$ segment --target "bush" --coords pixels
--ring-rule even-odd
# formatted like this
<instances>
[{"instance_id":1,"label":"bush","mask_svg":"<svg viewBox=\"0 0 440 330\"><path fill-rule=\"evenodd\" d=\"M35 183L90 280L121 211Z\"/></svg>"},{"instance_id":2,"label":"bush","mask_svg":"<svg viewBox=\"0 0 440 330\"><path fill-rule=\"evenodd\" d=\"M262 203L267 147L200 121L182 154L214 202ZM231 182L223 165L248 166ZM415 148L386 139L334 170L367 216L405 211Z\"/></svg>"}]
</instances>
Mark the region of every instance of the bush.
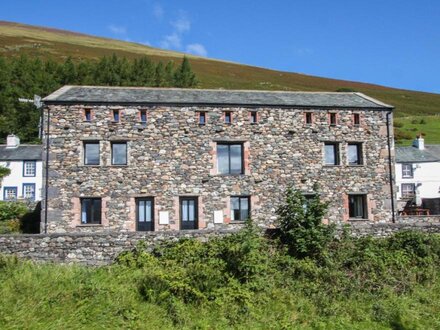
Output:
<instances>
[{"instance_id":1,"label":"bush","mask_svg":"<svg viewBox=\"0 0 440 330\"><path fill-rule=\"evenodd\" d=\"M397 128L401 128L404 127L404 123L396 120L393 122L393 127Z\"/></svg>"},{"instance_id":2,"label":"bush","mask_svg":"<svg viewBox=\"0 0 440 330\"><path fill-rule=\"evenodd\" d=\"M291 255L301 258L308 257L319 257L333 238L334 234L334 225L323 225L322 221L328 207L328 203L324 203L320 201L319 195L316 190L313 199L307 201L300 191L289 188L287 189L285 200L277 210L277 214L279 218L281 238L282 242L287 245Z\"/></svg>"},{"instance_id":3,"label":"bush","mask_svg":"<svg viewBox=\"0 0 440 330\"><path fill-rule=\"evenodd\" d=\"M425 119L421 119L419 123L419 124L424 125L427 123Z\"/></svg>"}]
</instances>

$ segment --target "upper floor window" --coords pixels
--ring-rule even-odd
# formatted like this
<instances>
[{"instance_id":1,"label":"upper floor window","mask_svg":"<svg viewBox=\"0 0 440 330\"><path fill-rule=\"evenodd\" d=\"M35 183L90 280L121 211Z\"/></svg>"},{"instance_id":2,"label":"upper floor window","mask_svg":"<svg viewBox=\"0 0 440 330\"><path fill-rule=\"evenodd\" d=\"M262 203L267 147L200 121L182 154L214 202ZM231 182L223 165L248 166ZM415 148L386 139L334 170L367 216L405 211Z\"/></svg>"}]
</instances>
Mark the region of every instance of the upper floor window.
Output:
<instances>
[{"instance_id":1,"label":"upper floor window","mask_svg":"<svg viewBox=\"0 0 440 330\"><path fill-rule=\"evenodd\" d=\"M23 185L23 198L31 200L35 200L35 184L33 183L26 183L24 184Z\"/></svg>"},{"instance_id":2,"label":"upper floor window","mask_svg":"<svg viewBox=\"0 0 440 330\"><path fill-rule=\"evenodd\" d=\"M232 113L230 111L226 111L225 113L224 111L224 122L228 124L231 124L232 122Z\"/></svg>"},{"instance_id":3,"label":"upper floor window","mask_svg":"<svg viewBox=\"0 0 440 330\"><path fill-rule=\"evenodd\" d=\"M35 177L36 175L36 161L24 161L23 164L23 176L26 177Z\"/></svg>"},{"instance_id":4,"label":"upper floor window","mask_svg":"<svg viewBox=\"0 0 440 330\"><path fill-rule=\"evenodd\" d=\"M252 124L256 124L258 121L258 113L255 111L251 111L250 114L250 123Z\"/></svg>"},{"instance_id":5,"label":"upper floor window","mask_svg":"<svg viewBox=\"0 0 440 330\"><path fill-rule=\"evenodd\" d=\"M363 164L362 151L362 144L360 143L348 143L348 164L351 165L361 165Z\"/></svg>"},{"instance_id":6,"label":"upper floor window","mask_svg":"<svg viewBox=\"0 0 440 330\"><path fill-rule=\"evenodd\" d=\"M206 123L206 112L199 112L198 121L199 119L199 124L201 125L205 125Z\"/></svg>"},{"instance_id":7,"label":"upper floor window","mask_svg":"<svg viewBox=\"0 0 440 330\"><path fill-rule=\"evenodd\" d=\"M305 122L307 125L311 125L312 123L312 113L310 112L306 112L305 115Z\"/></svg>"},{"instance_id":8,"label":"upper floor window","mask_svg":"<svg viewBox=\"0 0 440 330\"><path fill-rule=\"evenodd\" d=\"M127 143L125 142L113 142L112 145L112 165L126 165L127 163Z\"/></svg>"},{"instance_id":9,"label":"upper floor window","mask_svg":"<svg viewBox=\"0 0 440 330\"><path fill-rule=\"evenodd\" d=\"M3 199L6 200L13 200L17 199L17 187L4 187L4 194Z\"/></svg>"},{"instance_id":10,"label":"upper floor window","mask_svg":"<svg viewBox=\"0 0 440 330\"><path fill-rule=\"evenodd\" d=\"M349 202L349 218L358 219L368 219L366 195L364 194L351 194L348 196Z\"/></svg>"},{"instance_id":11,"label":"upper floor window","mask_svg":"<svg viewBox=\"0 0 440 330\"><path fill-rule=\"evenodd\" d=\"M413 178L413 168L412 164L402 164L402 178Z\"/></svg>"},{"instance_id":12,"label":"upper floor window","mask_svg":"<svg viewBox=\"0 0 440 330\"><path fill-rule=\"evenodd\" d=\"M360 124L360 115L358 113L354 113L353 116L353 122L355 126L359 126Z\"/></svg>"},{"instance_id":13,"label":"upper floor window","mask_svg":"<svg viewBox=\"0 0 440 330\"><path fill-rule=\"evenodd\" d=\"M84 142L84 164L87 165L99 165L100 163L100 148L99 141L92 141L88 142Z\"/></svg>"},{"instance_id":14,"label":"upper floor window","mask_svg":"<svg viewBox=\"0 0 440 330\"><path fill-rule=\"evenodd\" d=\"M85 109L84 112L84 120L87 121L91 121L92 117L91 114L91 110L89 109Z\"/></svg>"},{"instance_id":15,"label":"upper floor window","mask_svg":"<svg viewBox=\"0 0 440 330\"><path fill-rule=\"evenodd\" d=\"M218 173L223 174L243 174L243 143L217 143L217 157Z\"/></svg>"},{"instance_id":16,"label":"upper floor window","mask_svg":"<svg viewBox=\"0 0 440 330\"><path fill-rule=\"evenodd\" d=\"M335 113L329 113L329 125L332 126L336 126L337 124L337 114Z\"/></svg>"},{"instance_id":17,"label":"upper floor window","mask_svg":"<svg viewBox=\"0 0 440 330\"><path fill-rule=\"evenodd\" d=\"M234 221L243 221L247 220L250 216L250 197L248 196L234 196L230 198L231 202L231 206L230 204L231 214L231 220Z\"/></svg>"},{"instance_id":18,"label":"upper floor window","mask_svg":"<svg viewBox=\"0 0 440 330\"><path fill-rule=\"evenodd\" d=\"M339 165L340 163L339 150L339 143L331 142L327 142L324 144L325 160L325 165Z\"/></svg>"},{"instance_id":19,"label":"upper floor window","mask_svg":"<svg viewBox=\"0 0 440 330\"><path fill-rule=\"evenodd\" d=\"M401 192L402 198L411 198L415 196L415 184L413 183L405 183L401 185Z\"/></svg>"},{"instance_id":20,"label":"upper floor window","mask_svg":"<svg viewBox=\"0 0 440 330\"><path fill-rule=\"evenodd\" d=\"M82 198L81 201L81 223L84 224L100 224L101 222L101 198Z\"/></svg>"},{"instance_id":21,"label":"upper floor window","mask_svg":"<svg viewBox=\"0 0 440 330\"><path fill-rule=\"evenodd\" d=\"M119 122L120 118L120 111L118 110L113 110L113 121L115 122Z\"/></svg>"},{"instance_id":22,"label":"upper floor window","mask_svg":"<svg viewBox=\"0 0 440 330\"><path fill-rule=\"evenodd\" d=\"M140 120L142 124L146 124L147 122L147 111L145 110L140 110Z\"/></svg>"}]
</instances>

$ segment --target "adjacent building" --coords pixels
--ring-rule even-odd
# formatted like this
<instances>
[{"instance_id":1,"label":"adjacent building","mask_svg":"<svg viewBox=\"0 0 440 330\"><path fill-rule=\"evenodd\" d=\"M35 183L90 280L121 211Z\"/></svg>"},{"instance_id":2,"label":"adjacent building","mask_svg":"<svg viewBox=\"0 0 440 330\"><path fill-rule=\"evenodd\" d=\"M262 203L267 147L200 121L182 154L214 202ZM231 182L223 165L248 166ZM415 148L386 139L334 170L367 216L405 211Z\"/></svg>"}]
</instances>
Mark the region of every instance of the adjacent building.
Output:
<instances>
[{"instance_id":1,"label":"adjacent building","mask_svg":"<svg viewBox=\"0 0 440 330\"><path fill-rule=\"evenodd\" d=\"M2 179L1 186L0 199L4 201L22 199L26 199L32 201L37 201L41 200L42 182L42 149L41 145L26 145L20 144L20 139L14 135L7 136L7 145L0 145L0 165L10 169L10 174Z\"/></svg>"},{"instance_id":2,"label":"adjacent building","mask_svg":"<svg viewBox=\"0 0 440 330\"><path fill-rule=\"evenodd\" d=\"M439 214L437 209L440 207L440 145L425 145L423 136L418 136L414 141L413 146L400 147L396 147L396 174L397 196L399 203L399 209L402 210L407 204L411 204L422 209L433 209L428 212Z\"/></svg>"},{"instance_id":3,"label":"adjacent building","mask_svg":"<svg viewBox=\"0 0 440 330\"><path fill-rule=\"evenodd\" d=\"M283 198L287 187L292 186L307 195L314 194L313 186L319 183L321 199L329 202L328 222L372 221L392 221L392 185L389 174L394 167L392 144L392 107L360 93L243 91L109 87L65 86L44 99L45 149L49 154L47 186L48 199L43 208L42 222L47 224L48 232L103 231L152 231L221 228L239 225L250 216L259 226L276 227L276 210Z\"/></svg>"}]
</instances>

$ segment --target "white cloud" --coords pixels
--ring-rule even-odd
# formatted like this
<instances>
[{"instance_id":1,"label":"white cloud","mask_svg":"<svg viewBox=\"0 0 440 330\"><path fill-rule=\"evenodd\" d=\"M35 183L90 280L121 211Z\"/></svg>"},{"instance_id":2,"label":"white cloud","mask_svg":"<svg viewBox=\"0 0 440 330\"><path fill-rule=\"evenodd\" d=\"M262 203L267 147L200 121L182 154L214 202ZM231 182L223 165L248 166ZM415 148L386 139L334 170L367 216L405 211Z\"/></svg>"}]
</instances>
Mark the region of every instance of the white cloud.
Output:
<instances>
[{"instance_id":1,"label":"white cloud","mask_svg":"<svg viewBox=\"0 0 440 330\"><path fill-rule=\"evenodd\" d=\"M113 33L117 35L124 35L128 32L127 31L126 27L122 26L119 26L111 24L107 28Z\"/></svg>"},{"instance_id":2,"label":"white cloud","mask_svg":"<svg viewBox=\"0 0 440 330\"><path fill-rule=\"evenodd\" d=\"M202 44L196 43L192 44L190 44L186 46L186 52L189 53L200 56L205 57L207 56L207 51L205 47Z\"/></svg>"},{"instance_id":3,"label":"white cloud","mask_svg":"<svg viewBox=\"0 0 440 330\"><path fill-rule=\"evenodd\" d=\"M174 28L176 32L182 34L182 33L187 32L191 29L191 23L189 19L187 17L185 13L181 11L179 14L179 16L176 20L172 21L171 20L171 24Z\"/></svg>"},{"instance_id":4,"label":"white cloud","mask_svg":"<svg viewBox=\"0 0 440 330\"><path fill-rule=\"evenodd\" d=\"M170 49L180 49L181 47L181 37L177 33L173 33L173 34L165 36L165 38L160 42L160 46L161 48Z\"/></svg>"},{"instance_id":5,"label":"white cloud","mask_svg":"<svg viewBox=\"0 0 440 330\"><path fill-rule=\"evenodd\" d=\"M159 19L159 20L163 18L164 14L164 10L162 6L159 4L155 4L153 10L153 14L155 18Z\"/></svg>"}]
</instances>

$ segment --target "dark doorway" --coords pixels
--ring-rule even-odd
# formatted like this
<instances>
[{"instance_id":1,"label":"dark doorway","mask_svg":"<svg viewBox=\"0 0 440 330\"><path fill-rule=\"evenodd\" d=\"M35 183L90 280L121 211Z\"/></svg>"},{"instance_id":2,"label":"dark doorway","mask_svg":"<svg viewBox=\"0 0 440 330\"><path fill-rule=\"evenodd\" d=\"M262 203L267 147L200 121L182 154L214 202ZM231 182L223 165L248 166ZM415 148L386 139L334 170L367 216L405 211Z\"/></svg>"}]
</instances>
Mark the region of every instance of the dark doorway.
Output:
<instances>
[{"instance_id":1,"label":"dark doorway","mask_svg":"<svg viewBox=\"0 0 440 330\"><path fill-rule=\"evenodd\" d=\"M154 231L154 202L153 198L136 198L136 207L137 231Z\"/></svg>"},{"instance_id":2,"label":"dark doorway","mask_svg":"<svg viewBox=\"0 0 440 330\"><path fill-rule=\"evenodd\" d=\"M180 197L180 213L181 225L181 229L198 229L198 197Z\"/></svg>"}]
</instances>

